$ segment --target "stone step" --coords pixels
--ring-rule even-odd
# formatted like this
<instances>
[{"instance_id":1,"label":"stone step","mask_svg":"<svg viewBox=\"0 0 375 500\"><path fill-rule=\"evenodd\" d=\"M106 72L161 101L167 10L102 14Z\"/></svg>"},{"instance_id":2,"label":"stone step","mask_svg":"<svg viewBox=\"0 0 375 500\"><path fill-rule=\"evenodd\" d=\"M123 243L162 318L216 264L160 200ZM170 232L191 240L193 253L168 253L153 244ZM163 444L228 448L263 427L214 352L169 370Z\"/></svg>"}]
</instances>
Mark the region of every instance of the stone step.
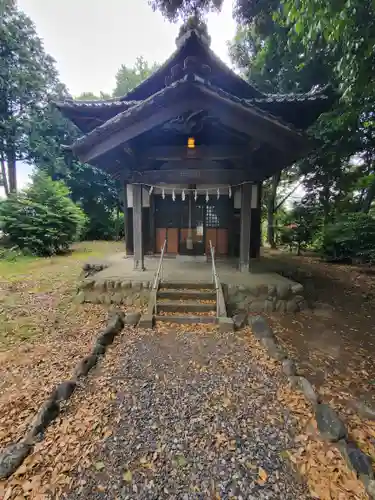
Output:
<instances>
[{"instance_id":1,"label":"stone step","mask_svg":"<svg viewBox=\"0 0 375 500\"><path fill-rule=\"evenodd\" d=\"M169 323L188 324L216 324L216 316L195 316L191 315L185 316L179 316L169 315L171 316L163 315L155 315L154 318L155 322L165 322Z\"/></svg>"},{"instance_id":2,"label":"stone step","mask_svg":"<svg viewBox=\"0 0 375 500\"><path fill-rule=\"evenodd\" d=\"M162 289L171 289L179 291L182 290L214 290L214 284L211 282L198 282L200 283L192 282L179 282L163 281L160 285L161 290Z\"/></svg>"},{"instance_id":3,"label":"stone step","mask_svg":"<svg viewBox=\"0 0 375 500\"><path fill-rule=\"evenodd\" d=\"M216 303L209 304L190 301L182 302L172 301L170 302L157 302L157 311L170 312L184 312L188 313L201 312L205 312L216 311Z\"/></svg>"},{"instance_id":4,"label":"stone step","mask_svg":"<svg viewBox=\"0 0 375 500\"><path fill-rule=\"evenodd\" d=\"M202 291L193 289L189 290L174 290L160 290L157 294L157 298L176 300L188 300L192 299L205 300L216 300L216 290L208 291Z\"/></svg>"}]
</instances>

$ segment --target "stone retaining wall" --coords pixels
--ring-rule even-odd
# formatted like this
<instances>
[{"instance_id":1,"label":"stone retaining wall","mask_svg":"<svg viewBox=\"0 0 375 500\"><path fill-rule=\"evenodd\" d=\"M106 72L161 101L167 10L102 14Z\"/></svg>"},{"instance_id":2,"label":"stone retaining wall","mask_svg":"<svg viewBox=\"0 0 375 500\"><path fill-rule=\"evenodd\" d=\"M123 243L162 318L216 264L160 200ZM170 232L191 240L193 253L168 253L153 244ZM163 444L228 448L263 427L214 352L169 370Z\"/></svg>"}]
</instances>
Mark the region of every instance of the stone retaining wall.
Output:
<instances>
[{"instance_id":1,"label":"stone retaining wall","mask_svg":"<svg viewBox=\"0 0 375 500\"><path fill-rule=\"evenodd\" d=\"M252 287L248 287L241 285L223 285L225 298L228 308L231 313L242 311L247 312L289 312L294 313L306 308L306 302L304 298L304 290L302 285L298 283L292 284L287 283L279 285L260 285Z\"/></svg>"},{"instance_id":2,"label":"stone retaining wall","mask_svg":"<svg viewBox=\"0 0 375 500\"><path fill-rule=\"evenodd\" d=\"M78 292L75 300L80 303L88 302L104 304L108 305L113 304L123 304L129 306L140 307L148 304L151 288L151 283L147 281L142 282L126 280L121 281L117 279L115 280L108 279L104 280L96 280L93 278L87 278L80 282L78 286Z\"/></svg>"}]
</instances>

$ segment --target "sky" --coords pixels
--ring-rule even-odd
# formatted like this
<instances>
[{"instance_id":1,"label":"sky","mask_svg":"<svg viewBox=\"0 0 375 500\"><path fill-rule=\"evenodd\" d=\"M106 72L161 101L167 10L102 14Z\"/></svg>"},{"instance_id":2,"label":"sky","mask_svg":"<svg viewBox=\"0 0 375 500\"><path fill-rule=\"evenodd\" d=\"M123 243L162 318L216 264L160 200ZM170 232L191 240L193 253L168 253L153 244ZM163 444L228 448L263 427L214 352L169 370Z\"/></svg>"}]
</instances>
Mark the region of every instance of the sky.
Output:
<instances>
[{"instance_id":1,"label":"sky","mask_svg":"<svg viewBox=\"0 0 375 500\"><path fill-rule=\"evenodd\" d=\"M18 0L18 5L34 22L38 35L43 39L46 52L55 59L60 78L74 97L86 91L97 94L101 91L111 93L115 86L115 74L122 64L132 66L138 56L142 56L149 62L163 63L175 49L175 41L180 24L172 24L166 21L159 12L153 12L147 0ZM235 33L235 23L232 17L232 0L225 0L221 14L211 13L207 17L208 30L212 40L211 47L222 60L230 65L227 47L227 41L231 40ZM33 167L19 162L18 169L18 185L20 189L27 185Z\"/></svg>"}]
</instances>

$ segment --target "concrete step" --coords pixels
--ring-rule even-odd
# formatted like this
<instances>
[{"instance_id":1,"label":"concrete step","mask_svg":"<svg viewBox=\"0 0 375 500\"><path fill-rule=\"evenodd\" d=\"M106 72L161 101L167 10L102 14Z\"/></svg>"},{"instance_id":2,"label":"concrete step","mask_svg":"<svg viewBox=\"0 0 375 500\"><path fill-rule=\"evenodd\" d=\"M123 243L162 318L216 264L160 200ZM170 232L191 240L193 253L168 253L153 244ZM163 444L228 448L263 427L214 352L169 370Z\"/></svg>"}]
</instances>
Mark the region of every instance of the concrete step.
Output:
<instances>
[{"instance_id":1,"label":"concrete step","mask_svg":"<svg viewBox=\"0 0 375 500\"><path fill-rule=\"evenodd\" d=\"M188 324L216 324L216 316L195 316L191 315L185 316L179 316L169 315L171 316L163 315L155 315L154 318L155 322L165 322L169 323Z\"/></svg>"},{"instance_id":2,"label":"concrete step","mask_svg":"<svg viewBox=\"0 0 375 500\"><path fill-rule=\"evenodd\" d=\"M192 282L178 282L164 281L160 284L160 288L162 289L185 290L214 290L214 284L211 282L198 282L200 283Z\"/></svg>"},{"instance_id":3,"label":"concrete step","mask_svg":"<svg viewBox=\"0 0 375 500\"><path fill-rule=\"evenodd\" d=\"M173 301L167 302L157 302L157 311L170 312L185 312L187 313L216 311L216 303L209 304L190 301L182 302Z\"/></svg>"},{"instance_id":4,"label":"concrete step","mask_svg":"<svg viewBox=\"0 0 375 500\"><path fill-rule=\"evenodd\" d=\"M190 290L160 290L157 294L157 298L167 299L174 300L189 300L193 299L204 300L216 300L216 290L208 291L203 291L192 289Z\"/></svg>"}]
</instances>

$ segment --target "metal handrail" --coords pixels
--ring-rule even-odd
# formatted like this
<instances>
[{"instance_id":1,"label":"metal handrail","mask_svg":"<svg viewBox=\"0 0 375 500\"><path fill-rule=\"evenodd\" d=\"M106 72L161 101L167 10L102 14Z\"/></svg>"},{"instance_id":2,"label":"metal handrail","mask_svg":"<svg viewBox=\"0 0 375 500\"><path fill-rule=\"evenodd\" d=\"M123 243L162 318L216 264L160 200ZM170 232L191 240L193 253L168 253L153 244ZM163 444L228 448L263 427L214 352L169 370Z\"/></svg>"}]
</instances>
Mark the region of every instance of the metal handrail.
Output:
<instances>
[{"instance_id":1,"label":"metal handrail","mask_svg":"<svg viewBox=\"0 0 375 500\"><path fill-rule=\"evenodd\" d=\"M218 316L218 312L219 300L218 301L219 295L219 281L216 269L215 256L215 246L214 248L210 239L209 241L210 249L212 265L212 280L214 284L216 292L216 316Z\"/></svg>"},{"instance_id":2,"label":"metal handrail","mask_svg":"<svg viewBox=\"0 0 375 500\"><path fill-rule=\"evenodd\" d=\"M158 289L159 279L161 280L163 276L163 262L165 250L167 242L166 238L163 245L161 249L161 253L157 270L152 287L153 291L154 290Z\"/></svg>"}]
</instances>

